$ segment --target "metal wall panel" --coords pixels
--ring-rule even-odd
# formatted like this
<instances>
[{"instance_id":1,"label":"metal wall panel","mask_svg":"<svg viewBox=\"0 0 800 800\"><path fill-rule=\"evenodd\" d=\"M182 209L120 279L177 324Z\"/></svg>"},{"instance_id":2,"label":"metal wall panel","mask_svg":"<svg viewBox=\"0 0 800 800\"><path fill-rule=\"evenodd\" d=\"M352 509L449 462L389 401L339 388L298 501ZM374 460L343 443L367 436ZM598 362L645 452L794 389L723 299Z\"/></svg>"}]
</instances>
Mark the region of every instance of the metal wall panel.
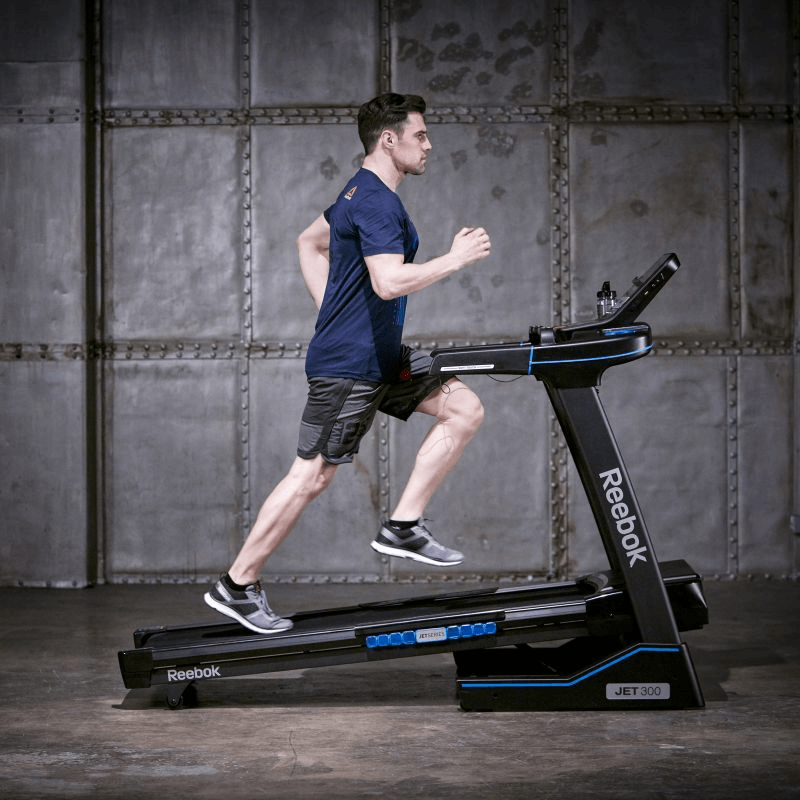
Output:
<instances>
[{"instance_id":1,"label":"metal wall panel","mask_svg":"<svg viewBox=\"0 0 800 800\"><path fill-rule=\"evenodd\" d=\"M751 104L779 104L792 102L792 42L793 30L791 1L779 0L737 0L735 8L739 15L733 20L736 27L736 33L741 47L738 60L739 93L741 102ZM797 37L795 20L793 36Z\"/></svg>"},{"instance_id":2,"label":"metal wall panel","mask_svg":"<svg viewBox=\"0 0 800 800\"><path fill-rule=\"evenodd\" d=\"M429 124L429 133L433 145L424 176L409 176L398 191L420 234L420 249L416 259L419 263L449 251L453 237L460 228L484 226L492 237L492 256L412 297L408 304L406 336L418 338L525 336L531 323L548 324L551 320L550 188L548 178L549 150L549 126L532 124L501 125L482 120L472 124Z\"/></svg>"},{"instance_id":3,"label":"metal wall panel","mask_svg":"<svg viewBox=\"0 0 800 800\"><path fill-rule=\"evenodd\" d=\"M745 338L760 340L787 340L791 338L793 318L792 209L793 195L791 161L791 132L788 128L752 123L742 125L742 172L744 176L742 196L742 331Z\"/></svg>"},{"instance_id":4,"label":"metal wall panel","mask_svg":"<svg viewBox=\"0 0 800 800\"><path fill-rule=\"evenodd\" d=\"M671 0L665 3L643 3L639 0L591 0L570 3L570 97L576 101L612 101L637 104L662 103L722 104L728 100L727 18L729 4L723 0Z\"/></svg>"},{"instance_id":5,"label":"metal wall panel","mask_svg":"<svg viewBox=\"0 0 800 800\"><path fill-rule=\"evenodd\" d=\"M360 0L330 0L322 4L315 0L271 0L252 4L249 48L252 67L252 104L256 106L323 106L357 105L377 93L380 59L379 4Z\"/></svg>"},{"instance_id":6,"label":"metal wall panel","mask_svg":"<svg viewBox=\"0 0 800 800\"><path fill-rule=\"evenodd\" d=\"M107 144L108 226L106 293L108 334L115 339L236 339L240 338L242 202L240 195L240 137L236 127L194 127L186 130L173 128L153 130L123 129L112 131Z\"/></svg>"},{"instance_id":7,"label":"metal wall panel","mask_svg":"<svg viewBox=\"0 0 800 800\"><path fill-rule=\"evenodd\" d=\"M493 257L410 299L407 338L421 347L522 337L529 325L589 320L600 283L610 279L619 292L667 249L678 252L684 266L644 317L654 328L657 356L606 375L602 393L661 557L686 557L710 575L796 574L799 548L786 523L796 476L797 341L798 1L684 0L653 6L632 0L510 0L486 2L403 0L168 0L13 0L0 10L0 153L6 222L0 235L0 390L9 410L0 437L11 458L3 466L4 486L46 487L68 474L74 502L62 528L51 525L55 505L32 506L23 492L3 496L18 530L3 553L2 581L87 581L98 564L101 579L204 579L227 566L265 495L292 462L305 390L302 362L315 316L297 267L296 236L334 197L360 161L354 117L359 103L383 89L424 94L434 151L425 177L408 179L399 190L421 234L420 261L444 252L461 225L484 225L493 236ZM471 375L488 411L484 426L429 510L439 531L468 554L462 576L572 574L603 566L603 549L541 386L524 379L507 385ZM432 570L381 560L367 548L375 526L401 490L428 419L402 424L380 417L352 467L344 467L270 562L267 573L280 579L424 580ZM17 457L29 443L41 443L61 413L60 449L32 462ZM48 551L66 549L72 547L55 575ZM31 421L54 410L40 434Z\"/></svg>"},{"instance_id":8,"label":"metal wall panel","mask_svg":"<svg viewBox=\"0 0 800 800\"><path fill-rule=\"evenodd\" d=\"M619 291L627 291L631 278L665 252L677 252L685 266L665 293L645 314L659 336L707 336L726 339L730 336L730 298L727 250L728 127L703 123L639 125L623 124L576 124L571 127L570 151L571 245L573 318L579 321L595 316L595 292L606 279Z\"/></svg>"},{"instance_id":9,"label":"metal wall panel","mask_svg":"<svg viewBox=\"0 0 800 800\"><path fill-rule=\"evenodd\" d=\"M79 0L9 0L0 7L0 199L3 216L0 232L0 499L3 510L0 526L0 584L83 586L91 579L90 565L94 557L91 527L92 487L88 485L86 364L82 361L86 328L85 159L84 90L84 4Z\"/></svg>"},{"instance_id":10,"label":"metal wall panel","mask_svg":"<svg viewBox=\"0 0 800 800\"><path fill-rule=\"evenodd\" d=\"M46 113L51 122L54 112L63 113L67 111L80 115L83 111L85 26L84 13L85 3L80 0L5 0L0 7L0 107L11 107L20 121Z\"/></svg>"},{"instance_id":11,"label":"metal wall panel","mask_svg":"<svg viewBox=\"0 0 800 800\"><path fill-rule=\"evenodd\" d=\"M238 25L238 4L233 0L114 0L102 3L104 28L105 102L109 107L203 109L234 108L240 105L240 84L238 62L241 32Z\"/></svg>"},{"instance_id":12,"label":"metal wall panel","mask_svg":"<svg viewBox=\"0 0 800 800\"><path fill-rule=\"evenodd\" d=\"M791 575L793 560L793 544L789 522L792 511L792 482L788 479L795 467L792 462L792 430L797 421L793 416L792 389L792 362L790 356L776 357L740 358L739 372L740 400L738 430L739 454L737 568L739 574Z\"/></svg>"},{"instance_id":13,"label":"metal wall panel","mask_svg":"<svg viewBox=\"0 0 800 800\"><path fill-rule=\"evenodd\" d=\"M7 585L83 586L87 580L87 472L85 440L85 415L84 366L81 361L56 361L40 359L0 363L0 499L3 511L0 523L0 583Z\"/></svg>"},{"instance_id":14,"label":"metal wall panel","mask_svg":"<svg viewBox=\"0 0 800 800\"><path fill-rule=\"evenodd\" d=\"M76 62L84 58L84 13L85 3L80 0L4 0L0 9L0 62Z\"/></svg>"},{"instance_id":15,"label":"metal wall panel","mask_svg":"<svg viewBox=\"0 0 800 800\"><path fill-rule=\"evenodd\" d=\"M395 4L392 17L392 74L400 90L422 94L434 105L468 104L496 106L548 103L550 98L552 19L551 3L546 0L510 0L502 3L475 3L467 2Z\"/></svg>"},{"instance_id":16,"label":"metal wall panel","mask_svg":"<svg viewBox=\"0 0 800 800\"><path fill-rule=\"evenodd\" d=\"M241 4L237 11L244 34L237 52L245 109L233 115L242 147L217 161L216 175L194 193L208 213L240 196L244 215L218 320L240 320L244 349L236 348L241 380L244 525L292 460L304 388L302 358L315 316L297 268L295 237L332 199L359 162L353 107L380 84L427 95L433 152L426 176L407 180L399 190L421 233L420 260L440 254L461 225L484 224L494 236L494 257L411 299L406 334L420 346L522 335L530 324L591 318L598 284L609 278L620 291L664 251L677 250L685 266L647 316L659 341L659 356L632 385L611 375L602 393L637 461L632 467L647 517L664 558L689 554L703 567L719 574L737 572L741 520L730 505L740 490L739 403L739 379L740 336L750 336L757 353L768 335L785 349L785 320L770 307L788 278L788 229L779 225L788 201L786 125L740 124L719 117L735 98L757 92L735 72L740 64L760 87L777 73L755 67L755 55L773 33L755 34L729 2L680 3L652 9L624 0L600 4L503 3L497 4L336 3L321 10L306 3ZM564 465L563 443L554 435L544 393L480 382L488 420L459 468L432 503L430 512L461 529L464 548L478 554L469 570L552 572L592 569L603 556L580 488ZM341 469L332 489L315 503L268 566L274 576L326 573L413 577L426 571L413 565L378 563L362 542L400 491L428 422L416 419L404 425L381 418L353 468ZM127 338L177 335L190 323L177 303L175 328L157 327L167 310L145 301L159 284L131 258L125 284L144 274L137 301L122 304L150 311L139 328L112 315L114 330ZM117 280L117 236L132 228L127 210L141 207L151 175L144 175L124 196L115 185L113 279ZM139 114L141 152L164 135ZM180 208L185 180L174 172L164 178L177 187L163 207ZM574 104L562 121L551 110L567 100L607 104L596 111ZM532 423L535 433L529 452L517 454L518 432ZM687 497L681 504L650 477L661 468L672 491ZM729 31L751 30L744 52ZM190 132L168 119L172 143ZM167 240L166 225L144 237L156 243ZM220 329L207 303L196 314ZM291 51L282 43L295 40L302 20L305 38ZM338 47L337 25L347 29L348 48ZM136 49L121 26L113 40ZM188 126L220 123L206 112ZM762 239L778 250L764 265ZM173 144L174 161L182 164L189 152ZM507 461L488 481L484 464L503 463ZM173 298L177 282L155 293ZM220 230L237 227L223 212ZM369 529L354 535L351 517ZM758 276L766 274L768 287L759 295ZM159 104L187 105L153 94ZM108 118L128 126L118 110ZM113 135L115 149L128 130ZM173 24L171 42L184 34Z\"/></svg>"},{"instance_id":17,"label":"metal wall panel","mask_svg":"<svg viewBox=\"0 0 800 800\"><path fill-rule=\"evenodd\" d=\"M297 236L336 199L343 183L358 169L363 152L354 123L332 125L304 125L258 126L252 130L253 262L252 290L253 304L253 335L256 341L268 340L308 342L317 316L315 306L305 287L299 267L296 245Z\"/></svg>"},{"instance_id":18,"label":"metal wall panel","mask_svg":"<svg viewBox=\"0 0 800 800\"><path fill-rule=\"evenodd\" d=\"M240 398L238 363L234 360L191 359L188 353L185 359L114 361L106 367L106 398L108 429L106 433L107 517L107 574L113 580L218 574L239 546L241 525L238 430Z\"/></svg>"},{"instance_id":19,"label":"metal wall panel","mask_svg":"<svg viewBox=\"0 0 800 800\"><path fill-rule=\"evenodd\" d=\"M0 106L8 106L16 117L15 121L22 122L38 117L40 121L52 121L54 112L61 114L71 114L74 121L78 121L82 112L84 84L84 72L82 63L64 62L66 63L4 64L0 63Z\"/></svg>"},{"instance_id":20,"label":"metal wall panel","mask_svg":"<svg viewBox=\"0 0 800 800\"><path fill-rule=\"evenodd\" d=\"M83 128L78 125L18 125L0 125L0 200L3 210L3 222L0 237L2 257L3 290L0 294L0 342L81 342L84 337L85 262L82 183L83 179Z\"/></svg>"}]
</instances>

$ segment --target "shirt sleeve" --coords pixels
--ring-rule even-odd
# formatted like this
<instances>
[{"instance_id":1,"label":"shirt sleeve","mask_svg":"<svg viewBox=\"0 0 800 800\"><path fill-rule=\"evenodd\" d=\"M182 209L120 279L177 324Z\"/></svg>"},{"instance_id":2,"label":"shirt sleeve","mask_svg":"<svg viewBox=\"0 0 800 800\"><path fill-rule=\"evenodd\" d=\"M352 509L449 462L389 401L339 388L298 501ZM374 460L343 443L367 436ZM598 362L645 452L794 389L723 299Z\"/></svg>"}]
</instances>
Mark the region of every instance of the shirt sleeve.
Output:
<instances>
[{"instance_id":1,"label":"shirt sleeve","mask_svg":"<svg viewBox=\"0 0 800 800\"><path fill-rule=\"evenodd\" d=\"M381 195L373 195L368 202L360 202L353 212L353 220L358 231L360 239L362 254L366 256L385 254L405 254L404 239L405 228L403 223L404 217L399 202L391 202L393 198L389 197L389 203L382 199Z\"/></svg>"}]
</instances>

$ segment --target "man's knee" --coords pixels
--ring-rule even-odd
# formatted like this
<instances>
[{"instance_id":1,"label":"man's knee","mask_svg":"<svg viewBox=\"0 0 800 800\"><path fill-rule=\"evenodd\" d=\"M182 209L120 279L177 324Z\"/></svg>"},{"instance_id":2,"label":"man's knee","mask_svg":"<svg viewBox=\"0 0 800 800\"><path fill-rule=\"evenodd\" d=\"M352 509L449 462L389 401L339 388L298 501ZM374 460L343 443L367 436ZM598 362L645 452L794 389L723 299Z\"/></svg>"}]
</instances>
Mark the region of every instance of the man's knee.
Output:
<instances>
[{"instance_id":1,"label":"man's knee","mask_svg":"<svg viewBox=\"0 0 800 800\"><path fill-rule=\"evenodd\" d=\"M290 475L295 482L296 490L306 495L309 502L320 495L329 485L338 467L325 461L320 454L311 459L304 459L298 456L290 471Z\"/></svg>"},{"instance_id":2,"label":"man's knee","mask_svg":"<svg viewBox=\"0 0 800 800\"><path fill-rule=\"evenodd\" d=\"M459 383L451 393L448 411L454 420L470 431L476 431L480 426L484 418L484 408L479 396L463 384Z\"/></svg>"}]
</instances>

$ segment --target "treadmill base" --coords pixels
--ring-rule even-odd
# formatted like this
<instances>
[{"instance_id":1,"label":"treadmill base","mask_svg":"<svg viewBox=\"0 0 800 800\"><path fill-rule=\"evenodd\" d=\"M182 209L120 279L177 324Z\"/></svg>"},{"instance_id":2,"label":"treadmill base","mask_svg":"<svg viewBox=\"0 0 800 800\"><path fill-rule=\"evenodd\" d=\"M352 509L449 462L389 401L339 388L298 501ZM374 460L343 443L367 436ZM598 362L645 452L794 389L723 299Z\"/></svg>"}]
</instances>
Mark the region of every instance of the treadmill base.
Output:
<instances>
[{"instance_id":1,"label":"treadmill base","mask_svg":"<svg viewBox=\"0 0 800 800\"><path fill-rule=\"evenodd\" d=\"M456 652L454 656L457 666L457 695L462 709L469 711L505 711L669 709L702 708L704 700L687 645L635 643L621 646L619 637L580 637L555 648L527 646Z\"/></svg>"}]
</instances>

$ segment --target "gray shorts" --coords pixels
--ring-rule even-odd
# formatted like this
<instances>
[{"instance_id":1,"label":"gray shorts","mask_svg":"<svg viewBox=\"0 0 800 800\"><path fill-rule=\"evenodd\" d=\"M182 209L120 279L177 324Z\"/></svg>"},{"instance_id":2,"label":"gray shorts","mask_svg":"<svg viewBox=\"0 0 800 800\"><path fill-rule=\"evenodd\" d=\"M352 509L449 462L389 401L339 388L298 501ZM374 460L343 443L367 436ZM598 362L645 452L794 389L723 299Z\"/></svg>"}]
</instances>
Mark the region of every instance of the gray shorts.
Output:
<instances>
[{"instance_id":1,"label":"gray shorts","mask_svg":"<svg viewBox=\"0 0 800 800\"><path fill-rule=\"evenodd\" d=\"M428 354L404 346L401 379L395 383L378 383L347 378L310 377L307 403L301 419L297 454L302 458L311 459L320 454L326 462L333 464L350 463L358 451L360 442L371 426L378 410L401 420L406 421L423 400L452 376L431 376L428 372L431 360Z\"/></svg>"}]
</instances>

